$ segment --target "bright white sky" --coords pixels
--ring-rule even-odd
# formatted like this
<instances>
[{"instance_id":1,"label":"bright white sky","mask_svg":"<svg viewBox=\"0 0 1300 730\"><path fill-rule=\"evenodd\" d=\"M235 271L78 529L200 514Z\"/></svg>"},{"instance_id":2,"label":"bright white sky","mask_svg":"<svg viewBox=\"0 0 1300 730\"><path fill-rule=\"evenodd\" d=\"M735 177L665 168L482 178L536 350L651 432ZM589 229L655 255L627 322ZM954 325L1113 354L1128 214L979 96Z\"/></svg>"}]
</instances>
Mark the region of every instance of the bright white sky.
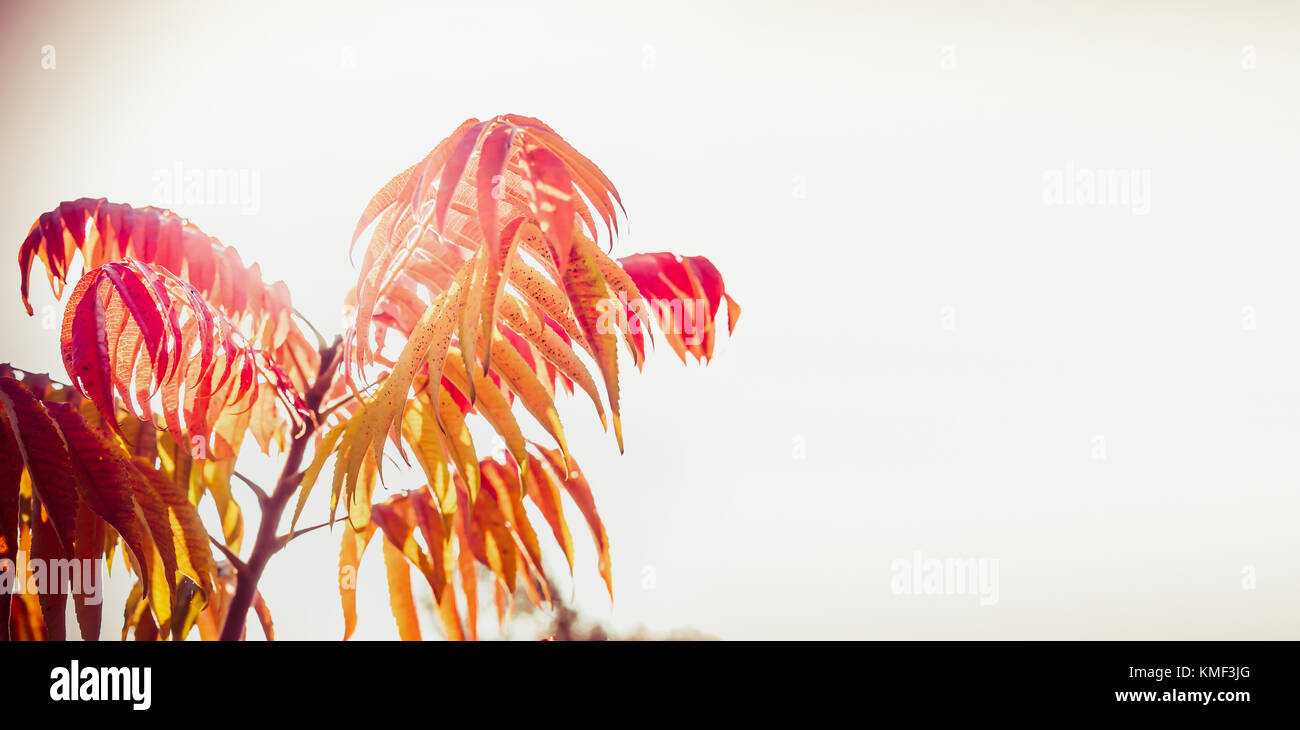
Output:
<instances>
[{"instance_id":1,"label":"bright white sky","mask_svg":"<svg viewBox=\"0 0 1300 730\"><path fill-rule=\"evenodd\" d=\"M1297 638L1300 397L1300 265L1294 207L1300 61L1296 9L1263 2L1176 9L1174 4L943 3L924 8L872 4L656 2L633 3L365 3L347 10L324 3L177 3L130 6L55 2L3 8L0 76L5 102L0 230L14 253L0 257L0 282L10 282L0 360L61 375L56 331L22 315L14 254L33 219L61 201L89 195L141 205L157 202L157 172L230 167L257 173L257 205L179 204L174 208L290 286L296 305L320 327L336 331L343 294L356 280L346 243L368 196L468 117L515 112L543 118L604 169L621 190L631 222L615 253L668 250L711 257L745 310L734 339L721 341L713 365L684 367L665 349L623 381L627 454L621 457L581 399L561 405L569 439L591 481L613 545L616 599L611 613L581 522L574 598L584 610L621 630L690 628L728 638ZM262 584L282 638L336 638L342 634L336 587L337 536L318 532L273 560ZM999 560L999 602L981 607L975 596L908 596L891 591L891 562L920 552L931 557ZM1045 183L1061 170L1133 167L1150 175L1150 207L1045 205ZM359 638L394 638L377 549L362 568ZM114 585L104 635L116 635L123 585ZM275 463L250 457L244 470L271 483ZM56 68L42 69L43 46L53 45Z\"/></svg>"}]
</instances>

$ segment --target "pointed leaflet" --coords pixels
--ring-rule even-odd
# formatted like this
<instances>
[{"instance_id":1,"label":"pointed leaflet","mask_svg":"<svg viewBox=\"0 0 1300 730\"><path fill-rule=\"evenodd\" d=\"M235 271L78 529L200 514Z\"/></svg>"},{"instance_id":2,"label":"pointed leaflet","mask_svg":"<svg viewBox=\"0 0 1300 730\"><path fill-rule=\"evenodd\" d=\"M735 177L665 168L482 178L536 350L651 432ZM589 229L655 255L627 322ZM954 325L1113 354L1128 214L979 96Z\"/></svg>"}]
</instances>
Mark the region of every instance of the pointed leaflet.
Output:
<instances>
[{"instance_id":1,"label":"pointed leaflet","mask_svg":"<svg viewBox=\"0 0 1300 730\"><path fill-rule=\"evenodd\" d=\"M444 587L448 584L444 549L449 543L446 527L446 519L426 487L410 495L410 506L429 551L430 562L434 571L442 573L444 579L441 583Z\"/></svg>"},{"instance_id":2,"label":"pointed leaflet","mask_svg":"<svg viewBox=\"0 0 1300 730\"><path fill-rule=\"evenodd\" d=\"M170 632L173 641L184 641L186 637L197 621L199 616L207 605L207 594L191 579L183 574L178 577L172 608ZM255 606L260 600L260 592L255 595Z\"/></svg>"},{"instance_id":3,"label":"pointed leaflet","mask_svg":"<svg viewBox=\"0 0 1300 730\"><path fill-rule=\"evenodd\" d=\"M456 188L459 184L469 159L477 144L487 123L483 122L472 127L459 142L444 166L438 183L434 217L436 229L441 233L445 222L446 213Z\"/></svg>"},{"instance_id":4,"label":"pointed leaflet","mask_svg":"<svg viewBox=\"0 0 1300 730\"><path fill-rule=\"evenodd\" d=\"M613 597L612 580L612 569L608 536L604 526L597 512L591 488L576 463L570 461L569 470L565 472L565 465L559 452L538 447L557 480L562 484L586 519L598 551L598 567L612 601Z\"/></svg>"},{"instance_id":5,"label":"pointed leaflet","mask_svg":"<svg viewBox=\"0 0 1300 730\"><path fill-rule=\"evenodd\" d=\"M144 485L163 508L168 528L165 536L155 536L155 541L171 540L177 573L190 577L206 593L212 589L212 576L215 571L208 535L201 522L196 509L180 488L141 458L136 458L132 465Z\"/></svg>"},{"instance_id":6,"label":"pointed leaflet","mask_svg":"<svg viewBox=\"0 0 1300 730\"><path fill-rule=\"evenodd\" d=\"M713 264L703 257L682 257L666 252L646 254L636 254L619 259L618 263L628 274L644 297L647 313L656 317L660 329L680 359L685 362L687 353L705 362L711 357L716 331L716 316L723 300L727 301L728 331L733 331L741 312L740 306L726 291L721 275Z\"/></svg>"},{"instance_id":7,"label":"pointed leaflet","mask_svg":"<svg viewBox=\"0 0 1300 730\"><path fill-rule=\"evenodd\" d=\"M427 362L430 371L440 372L447 348L450 344L467 278L473 270L472 264L466 264L461 270L451 288L439 295L428 307L411 333L393 370L371 397L365 399L349 420L339 443L333 486L333 492L337 495L346 483L346 495L352 495L364 458L373 453L382 457L383 444L395 420L403 412L412 382L418 370Z\"/></svg>"},{"instance_id":8,"label":"pointed leaflet","mask_svg":"<svg viewBox=\"0 0 1300 730\"><path fill-rule=\"evenodd\" d=\"M450 454L457 469L457 476L465 481L468 486L471 500L476 499L479 491L480 481L478 470L478 461L472 437L459 406L455 403L450 384L443 378L439 386L430 384L430 388L437 388L436 396L430 392L429 397L437 397L437 415L443 437L444 452Z\"/></svg>"},{"instance_id":9,"label":"pointed leaflet","mask_svg":"<svg viewBox=\"0 0 1300 730\"><path fill-rule=\"evenodd\" d=\"M422 161L409 170L399 192L388 187L404 176L394 179L371 200L356 227L352 244L382 210L385 214L377 226L366 252L356 290L357 300L354 334L356 347L355 364L359 369L371 360L369 325L376 301L397 281L402 261L410 261L408 248L419 245L424 236L423 228L412 236L418 217L424 216L421 203L426 178L438 174L452 151L469 130L479 123L477 119L470 119L437 145Z\"/></svg>"},{"instance_id":10,"label":"pointed leaflet","mask_svg":"<svg viewBox=\"0 0 1300 730\"><path fill-rule=\"evenodd\" d=\"M617 231L617 219L614 214L610 196L622 207L621 199L614 185L594 163L566 142L549 126L537 119L520 115L505 115L506 120L523 128L529 137L545 146L563 160L571 173L577 177L584 193L599 209L608 227L612 225L614 230L610 235Z\"/></svg>"},{"instance_id":11,"label":"pointed leaflet","mask_svg":"<svg viewBox=\"0 0 1300 730\"><path fill-rule=\"evenodd\" d=\"M453 511L455 502L448 461L443 452L441 430L436 417L427 398L416 397L408 402L403 418L402 435L411 448L427 479L427 485L440 510Z\"/></svg>"},{"instance_id":12,"label":"pointed leaflet","mask_svg":"<svg viewBox=\"0 0 1300 730\"><path fill-rule=\"evenodd\" d=\"M67 554L71 554L74 545L75 523L78 499L76 484L67 448L57 428L43 405L16 379L0 376L0 402L10 430L16 437L17 448L32 482L34 491L51 516L52 528Z\"/></svg>"},{"instance_id":13,"label":"pointed leaflet","mask_svg":"<svg viewBox=\"0 0 1300 730\"><path fill-rule=\"evenodd\" d=\"M42 215L31 229L19 252L22 298L29 314L33 311L28 300L31 267L38 258L45 263L52 290L58 299L72 267L70 258L80 250L86 272L108 263L130 258L163 266L175 276L188 279L209 303L236 322L249 316L253 331L265 330L268 336L263 344L274 359L299 382L316 372L319 357L314 349L302 350L298 358L289 357L293 344L306 341L301 332L289 316L294 308L281 282L279 293L263 281L257 264L245 268L237 253L170 211L147 207L138 209L101 199L83 198L62 203L53 211Z\"/></svg>"},{"instance_id":14,"label":"pointed leaflet","mask_svg":"<svg viewBox=\"0 0 1300 730\"><path fill-rule=\"evenodd\" d=\"M493 335L497 339L496 356L494 369L523 403L526 409L547 431L556 441L563 452L567 455L568 449L563 430L553 399L534 371L515 347L500 331L494 331Z\"/></svg>"},{"instance_id":15,"label":"pointed leaflet","mask_svg":"<svg viewBox=\"0 0 1300 730\"><path fill-rule=\"evenodd\" d=\"M566 558L570 572L573 573L573 541L564 516L558 487L539 459L529 459L522 471L523 482L527 496L538 506L551 529Z\"/></svg>"},{"instance_id":16,"label":"pointed leaflet","mask_svg":"<svg viewBox=\"0 0 1300 730\"><path fill-rule=\"evenodd\" d=\"M45 641L45 628L37 593L17 593L12 595L12 612L9 626L11 641ZM25 521L20 528L18 546L19 564L27 564L25 578L30 580L32 576L30 556L32 548L32 530ZM31 493L29 484L24 479L24 494L30 495L33 505L38 506L39 497Z\"/></svg>"},{"instance_id":17,"label":"pointed leaflet","mask_svg":"<svg viewBox=\"0 0 1300 730\"><path fill-rule=\"evenodd\" d=\"M526 456L525 451L526 443L512 412L510 403L505 395L490 377L474 369L473 374L479 398L476 403L476 410L488 421L501 437L517 460L523 460ZM450 382L463 392L467 391L468 375L458 349L453 347L448 352L444 375Z\"/></svg>"},{"instance_id":18,"label":"pointed leaflet","mask_svg":"<svg viewBox=\"0 0 1300 730\"><path fill-rule=\"evenodd\" d=\"M482 125L477 119L471 118L466 120L450 135L439 142L418 167L419 175L410 177L397 197L396 202L401 212L423 218L424 214L423 197L430 182L443 170L449 157L457 150L466 136L473 134L476 138Z\"/></svg>"},{"instance_id":19,"label":"pointed leaflet","mask_svg":"<svg viewBox=\"0 0 1300 730\"><path fill-rule=\"evenodd\" d=\"M19 527L19 500L21 479L24 468L17 440L7 418L0 414L0 561L8 560L16 563ZM8 596L0 597L0 641L8 640L11 601Z\"/></svg>"},{"instance_id":20,"label":"pointed leaflet","mask_svg":"<svg viewBox=\"0 0 1300 730\"><path fill-rule=\"evenodd\" d=\"M144 566L148 554L147 538L135 508L131 481L139 478L121 452L102 436L89 428L75 407L67 403L50 403L45 406L62 434L72 461L76 488L83 504L115 529L135 556L138 565Z\"/></svg>"},{"instance_id":21,"label":"pointed leaflet","mask_svg":"<svg viewBox=\"0 0 1300 730\"><path fill-rule=\"evenodd\" d=\"M378 470L375 461L375 452L369 452L364 458L361 472L354 489L346 495L346 505L348 521L355 529L360 529L369 523L374 489L378 476ZM331 520L333 516L335 505L331 503Z\"/></svg>"},{"instance_id":22,"label":"pointed leaflet","mask_svg":"<svg viewBox=\"0 0 1300 730\"><path fill-rule=\"evenodd\" d=\"M501 183L514 136L514 128L509 126L497 126L485 136L480 152L476 183L476 199L480 226L489 255L488 263L491 270L499 270L502 264L501 255L501 236L497 226L498 187L505 187Z\"/></svg>"},{"instance_id":23,"label":"pointed leaflet","mask_svg":"<svg viewBox=\"0 0 1300 730\"><path fill-rule=\"evenodd\" d=\"M275 636L273 619L268 606L262 594L259 591L255 593L253 607L257 615L265 637L269 641L274 641Z\"/></svg>"},{"instance_id":24,"label":"pointed leaflet","mask_svg":"<svg viewBox=\"0 0 1300 730\"><path fill-rule=\"evenodd\" d=\"M531 190L533 212L539 221L542 232L545 236L558 271L562 276L568 265L573 236L575 211L572 180L563 161L545 147L531 146L526 149L524 156L524 166L527 180Z\"/></svg>"},{"instance_id":25,"label":"pointed leaflet","mask_svg":"<svg viewBox=\"0 0 1300 730\"><path fill-rule=\"evenodd\" d=\"M564 376L574 381L591 399L598 413L603 427L607 426L605 410L594 380L583 362L554 329L547 325L535 311L525 306L514 296L506 296L501 299L499 306L503 321L513 330L529 341L545 359L557 367Z\"/></svg>"},{"instance_id":26,"label":"pointed leaflet","mask_svg":"<svg viewBox=\"0 0 1300 730\"><path fill-rule=\"evenodd\" d=\"M195 503L204 492L211 495L219 517L225 542L232 551L238 552L242 543L243 531L243 518L241 508L231 493L231 481L234 470L234 459L228 459L223 461L209 460L190 464L189 469L189 479L185 482L176 482L173 471L173 482L179 485L188 484ZM188 451L181 448L176 449L184 456L185 461L180 463L189 463Z\"/></svg>"},{"instance_id":27,"label":"pointed leaflet","mask_svg":"<svg viewBox=\"0 0 1300 730\"><path fill-rule=\"evenodd\" d=\"M426 488L411 495L411 503L426 543L429 547L433 569L444 575L444 585L441 596L437 602L438 614L447 639L451 641L463 641L465 637L461 626L457 608L453 567L457 562L445 519ZM454 504L456 496L451 496L450 501ZM450 489L455 490L454 484Z\"/></svg>"},{"instance_id":28,"label":"pointed leaflet","mask_svg":"<svg viewBox=\"0 0 1300 730\"><path fill-rule=\"evenodd\" d=\"M32 506L32 536L29 556L31 565L55 566L72 557L72 540L67 540L67 550L56 533L49 514L43 509L38 495L33 495ZM68 592L68 571L44 570L44 584L40 589L38 597L41 614L44 620L47 640L62 641L66 639L66 605Z\"/></svg>"},{"instance_id":29,"label":"pointed leaflet","mask_svg":"<svg viewBox=\"0 0 1300 730\"><path fill-rule=\"evenodd\" d=\"M309 495L326 461L344 430L346 424L340 423L331 428L317 444L313 460L305 471L300 483L299 494L290 526L290 533L294 530Z\"/></svg>"},{"instance_id":30,"label":"pointed leaflet","mask_svg":"<svg viewBox=\"0 0 1300 730\"><path fill-rule=\"evenodd\" d=\"M499 504L499 500L509 500L509 494L498 494L487 484L470 510L465 511L473 513L473 521L482 538L485 564L497 575L506 586L512 595L514 591L518 556L514 538L507 525Z\"/></svg>"},{"instance_id":31,"label":"pointed leaflet","mask_svg":"<svg viewBox=\"0 0 1300 730\"><path fill-rule=\"evenodd\" d=\"M501 299L515 262L519 237L540 236L540 232L533 224L525 224L522 217L518 217L505 226L499 235L494 231L489 250L491 254L481 295L482 302L479 314L481 321L477 337L484 342L482 357L484 374L490 371L491 339L489 335L496 323L498 303ZM467 340L466 334L462 332L462 343Z\"/></svg>"},{"instance_id":32,"label":"pointed leaflet","mask_svg":"<svg viewBox=\"0 0 1300 730\"><path fill-rule=\"evenodd\" d=\"M741 312L740 306L725 290L725 285L720 273L714 264L707 258L700 256L683 257L684 263L688 266L697 281L701 286L706 299L710 307L710 325L718 310L720 298L726 300L728 305L728 334L733 332Z\"/></svg>"},{"instance_id":33,"label":"pointed leaflet","mask_svg":"<svg viewBox=\"0 0 1300 730\"><path fill-rule=\"evenodd\" d=\"M471 278L471 282L461 305L457 335L464 359L469 366L474 367L475 359L475 341L479 334L480 317L482 317L483 293L487 285L487 257L481 249L472 259L474 268ZM467 397L472 404L476 399L474 383L471 379L468 383ZM429 373L435 378L442 373L440 367L436 371L431 367ZM487 351L486 344L483 351Z\"/></svg>"},{"instance_id":34,"label":"pointed leaflet","mask_svg":"<svg viewBox=\"0 0 1300 730\"><path fill-rule=\"evenodd\" d=\"M382 540L382 547L390 600L390 608L397 625L399 637L402 641L418 641L422 639L414 601L411 591L410 574L410 567L399 549L395 547L387 540Z\"/></svg>"},{"instance_id":35,"label":"pointed leaflet","mask_svg":"<svg viewBox=\"0 0 1300 730\"><path fill-rule=\"evenodd\" d=\"M539 570L542 559L538 538L529 520L522 501L523 491L518 464L508 457L505 465L491 459L485 459L480 464L480 470L484 483L491 486L503 515L517 535L524 549L525 557L533 563L533 568Z\"/></svg>"},{"instance_id":36,"label":"pointed leaflet","mask_svg":"<svg viewBox=\"0 0 1300 730\"><path fill-rule=\"evenodd\" d=\"M66 309L61 340L65 367L74 385L104 413L111 424L115 428L113 398L113 374L106 332L105 303L99 292L99 277L85 276L77 285ZM157 344L151 346L156 352Z\"/></svg>"},{"instance_id":37,"label":"pointed leaflet","mask_svg":"<svg viewBox=\"0 0 1300 730\"><path fill-rule=\"evenodd\" d=\"M440 597L443 589L445 578L441 563L441 554L431 559L419 545L415 538L415 530L420 523L408 496L398 496L372 508L372 517L374 522L383 532L387 542L393 545L402 556L418 569L428 582L436 600Z\"/></svg>"},{"instance_id":38,"label":"pointed leaflet","mask_svg":"<svg viewBox=\"0 0 1300 730\"><path fill-rule=\"evenodd\" d=\"M641 369L645 356L644 340L650 334L648 322L642 321L641 315L648 311L646 303L634 280L618 263L596 247L592 247L600 270L607 282L612 296L618 299L624 311L620 323L625 342L637 368Z\"/></svg>"},{"instance_id":39,"label":"pointed leaflet","mask_svg":"<svg viewBox=\"0 0 1300 730\"><path fill-rule=\"evenodd\" d=\"M511 285L521 293L539 309L545 316L559 325L565 333L594 357L594 353L572 311L567 297L560 287L553 283L543 274L530 266L516 265L509 272Z\"/></svg>"},{"instance_id":40,"label":"pointed leaflet","mask_svg":"<svg viewBox=\"0 0 1300 730\"><path fill-rule=\"evenodd\" d=\"M138 580L133 586L128 596L125 604L121 637L121 641L126 641L131 628L138 626L147 614L148 604L144 597L144 580ZM137 628L137 639L139 636L139 629Z\"/></svg>"},{"instance_id":41,"label":"pointed leaflet","mask_svg":"<svg viewBox=\"0 0 1300 730\"><path fill-rule=\"evenodd\" d=\"M564 274L564 286L575 313L594 351L595 358L605 383L616 439L622 453L623 443L619 403L617 340L601 315L613 302L605 279L596 261L593 242L579 234L574 237L570 264Z\"/></svg>"},{"instance_id":42,"label":"pointed leaflet","mask_svg":"<svg viewBox=\"0 0 1300 730\"><path fill-rule=\"evenodd\" d=\"M365 229L384 211L390 208L398 199L399 192L406 187L413 174L419 168L427 162L427 158L412 165L402 172L392 178L371 198L355 226L349 249L349 257L353 254L356 243Z\"/></svg>"},{"instance_id":43,"label":"pointed leaflet","mask_svg":"<svg viewBox=\"0 0 1300 730\"><path fill-rule=\"evenodd\" d=\"M259 376L276 387L274 391L295 418L302 400L291 384L279 376L274 363L259 360L265 356L235 341L235 328L190 285L155 265L130 260L105 264L81 278L65 313L62 336L63 360L74 385L96 405L109 428L117 429L113 389L125 394L134 369L138 404L122 399L128 409L138 405L141 417L149 417L148 401L155 390L160 390L167 430L208 439L210 423L222 423L226 413L247 410L247 397ZM124 349L109 346L109 332L139 337L143 346ZM224 441L237 440L226 419Z\"/></svg>"},{"instance_id":44,"label":"pointed leaflet","mask_svg":"<svg viewBox=\"0 0 1300 730\"><path fill-rule=\"evenodd\" d=\"M461 589L465 596L466 606L465 634L469 641L477 641L477 624L478 604L477 589L478 585L475 558L470 547L470 539L466 531L466 523L469 518L463 518L459 515L467 510L458 509L454 523L459 549L456 555L456 560L460 581ZM465 491L465 487L459 476L455 476L458 500Z\"/></svg>"},{"instance_id":45,"label":"pointed leaflet","mask_svg":"<svg viewBox=\"0 0 1300 730\"><path fill-rule=\"evenodd\" d=\"M343 640L348 640L356 628L356 589L360 560L375 530L374 524L367 525L361 532L354 531L350 525L345 522L343 526L339 566L339 579L340 593L345 626Z\"/></svg>"},{"instance_id":46,"label":"pointed leaflet","mask_svg":"<svg viewBox=\"0 0 1300 730\"><path fill-rule=\"evenodd\" d=\"M73 557L80 562L83 586L103 586L104 577L101 570L106 531L106 523L83 502L78 511L76 523L76 532ZM83 641L98 641L101 631L103 602L83 591L74 591L73 596L75 614ZM85 576L86 571L90 571L93 575Z\"/></svg>"}]
</instances>

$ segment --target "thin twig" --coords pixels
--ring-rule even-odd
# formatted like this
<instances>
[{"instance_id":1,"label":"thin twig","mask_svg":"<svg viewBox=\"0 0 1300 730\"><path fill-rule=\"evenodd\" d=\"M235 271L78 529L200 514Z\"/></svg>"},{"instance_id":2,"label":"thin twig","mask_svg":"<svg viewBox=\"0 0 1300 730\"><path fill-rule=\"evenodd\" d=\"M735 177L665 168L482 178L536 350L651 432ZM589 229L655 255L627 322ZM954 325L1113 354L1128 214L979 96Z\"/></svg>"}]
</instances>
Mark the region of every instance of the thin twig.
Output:
<instances>
[{"instance_id":1,"label":"thin twig","mask_svg":"<svg viewBox=\"0 0 1300 730\"><path fill-rule=\"evenodd\" d=\"M248 567L232 550L222 543L209 535L209 538L213 545L219 548L225 556L227 560L238 571L247 571Z\"/></svg>"},{"instance_id":2,"label":"thin twig","mask_svg":"<svg viewBox=\"0 0 1300 730\"><path fill-rule=\"evenodd\" d=\"M332 522L328 521L313 526L297 530L289 534L283 535L279 538L282 547L286 545L291 541L296 538L319 529L331 526Z\"/></svg>"},{"instance_id":3,"label":"thin twig","mask_svg":"<svg viewBox=\"0 0 1300 730\"><path fill-rule=\"evenodd\" d=\"M320 417L322 421L330 415L333 411L349 402L358 396L354 393L352 394L348 394L329 406L322 410Z\"/></svg>"},{"instance_id":4,"label":"thin twig","mask_svg":"<svg viewBox=\"0 0 1300 730\"><path fill-rule=\"evenodd\" d=\"M308 326L311 331L315 334L318 342L318 351L324 351L327 347L325 338L321 333L300 311L295 308L292 313L299 318L302 322Z\"/></svg>"},{"instance_id":5,"label":"thin twig","mask_svg":"<svg viewBox=\"0 0 1300 730\"><path fill-rule=\"evenodd\" d=\"M257 496L260 504L264 505L269 499L269 495L261 487L238 471L234 471L232 474L246 484Z\"/></svg>"},{"instance_id":6,"label":"thin twig","mask_svg":"<svg viewBox=\"0 0 1300 730\"><path fill-rule=\"evenodd\" d=\"M238 640L243 634L248 612L253 603L258 584L267 562L282 546L277 533L279 524L287 504L300 483L299 473L306 447L319 422L319 410L323 399L331 384L339 361L342 339L337 336L331 345L320 352L321 365L316 378L304 396L304 402L312 417L301 432L295 436L286 455L284 464L275 488L263 505L258 532L251 551L247 571L238 574L235 588L219 638L224 641Z\"/></svg>"}]
</instances>

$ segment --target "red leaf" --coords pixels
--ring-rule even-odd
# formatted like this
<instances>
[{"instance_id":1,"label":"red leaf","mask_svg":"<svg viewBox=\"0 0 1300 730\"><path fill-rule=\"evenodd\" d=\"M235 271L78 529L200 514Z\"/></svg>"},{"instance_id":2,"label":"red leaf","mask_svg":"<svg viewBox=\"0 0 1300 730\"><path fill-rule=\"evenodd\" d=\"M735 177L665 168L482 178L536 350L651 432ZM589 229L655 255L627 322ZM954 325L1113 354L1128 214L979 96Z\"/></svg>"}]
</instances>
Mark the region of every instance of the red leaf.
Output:
<instances>
[{"instance_id":1,"label":"red leaf","mask_svg":"<svg viewBox=\"0 0 1300 730\"><path fill-rule=\"evenodd\" d=\"M7 417L0 416L0 560L16 561L18 546L19 520L19 496L21 476L24 467L17 439ZM0 600L0 641L8 640L11 597L5 594Z\"/></svg>"},{"instance_id":2,"label":"red leaf","mask_svg":"<svg viewBox=\"0 0 1300 730\"><path fill-rule=\"evenodd\" d=\"M129 257L160 266L193 285L204 298L229 319L240 322L248 315L255 330L267 330L269 356L288 372L305 380L315 375L319 357L314 349L305 350L296 360L286 349L287 343L306 339L289 316L294 310L287 294L270 295L273 287L263 282L259 266L244 267L237 254L187 221L169 211L151 207L137 208L100 199L83 198L62 203L54 210L41 215L32 226L19 252L20 290L28 314L33 312L29 297L31 267L38 258L45 263L52 291L60 298L70 272L71 257L80 250L86 271Z\"/></svg>"},{"instance_id":3,"label":"red leaf","mask_svg":"<svg viewBox=\"0 0 1300 730\"><path fill-rule=\"evenodd\" d=\"M479 123L469 130L457 145L444 166L438 183L434 217L435 226L440 233L445 223L446 214L456 188L459 184L470 157L487 123Z\"/></svg>"},{"instance_id":4,"label":"red leaf","mask_svg":"<svg viewBox=\"0 0 1300 730\"><path fill-rule=\"evenodd\" d=\"M66 637L66 606L68 591L68 571L47 570L38 598L46 629L46 641L64 641ZM33 561L43 561L46 566L55 565L54 561L68 560L73 555L71 539L64 539L54 526L52 516L41 509L41 500L37 496L33 499L32 538L30 557ZM57 577L57 584L49 582Z\"/></svg>"},{"instance_id":5,"label":"red leaf","mask_svg":"<svg viewBox=\"0 0 1300 730\"><path fill-rule=\"evenodd\" d=\"M524 164L532 194L533 211L547 240L554 262L561 276L567 267L572 243L575 210L572 180L562 160L545 147L535 146L526 150Z\"/></svg>"},{"instance_id":6,"label":"red leaf","mask_svg":"<svg viewBox=\"0 0 1300 730\"><path fill-rule=\"evenodd\" d=\"M58 427L68 448L77 491L83 503L118 532L134 555L139 566L145 566L149 553L147 537L135 511L132 483L138 477L131 465L120 452L102 436L90 429L74 406L67 403L48 403L46 408Z\"/></svg>"},{"instance_id":7,"label":"red leaf","mask_svg":"<svg viewBox=\"0 0 1300 730\"><path fill-rule=\"evenodd\" d=\"M141 418L151 418L150 398L160 390L165 427L176 434L208 438L211 424L218 422L226 412L249 407L247 399L259 381L267 383L295 422L302 407L300 394L279 368L240 339L231 323L205 299L197 289L161 267L130 259L103 265L82 277L70 299L63 324L62 345L65 366L75 386L94 404L110 427L117 429L114 389L123 395L123 405ZM226 442L234 442L235 434L225 433ZM135 404L127 395L134 384ZM117 332L114 343L109 343L109 333ZM121 347L134 341L138 346Z\"/></svg>"},{"instance_id":8,"label":"red leaf","mask_svg":"<svg viewBox=\"0 0 1300 730\"><path fill-rule=\"evenodd\" d=\"M488 260L491 271L498 271L503 263L501 248L501 234L497 222L497 199L495 192L499 179L504 173L514 135L514 128L507 126L499 126L488 133L482 144L477 172L476 186L477 206L480 226L488 249Z\"/></svg>"},{"instance_id":9,"label":"red leaf","mask_svg":"<svg viewBox=\"0 0 1300 730\"><path fill-rule=\"evenodd\" d=\"M61 543L64 553L71 554L74 543L75 525L78 497L69 454L59 431L42 403L16 379L0 376L0 401L10 429L16 437L18 450L31 478L33 489L51 518L51 527Z\"/></svg>"},{"instance_id":10,"label":"red leaf","mask_svg":"<svg viewBox=\"0 0 1300 730\"><path fill-rule=\"evenodd\" d=\"M741 311L739 304L727 293L721 275L713 264L704 257L680 257L670 252L636 254L619 259L618 263L634 281L672 348L684 362L687 352L700 361L708 361L712 356L716 330L716 317L723 299L727 302L729 332L733 331Z\"/></svg>"}]
</instances>

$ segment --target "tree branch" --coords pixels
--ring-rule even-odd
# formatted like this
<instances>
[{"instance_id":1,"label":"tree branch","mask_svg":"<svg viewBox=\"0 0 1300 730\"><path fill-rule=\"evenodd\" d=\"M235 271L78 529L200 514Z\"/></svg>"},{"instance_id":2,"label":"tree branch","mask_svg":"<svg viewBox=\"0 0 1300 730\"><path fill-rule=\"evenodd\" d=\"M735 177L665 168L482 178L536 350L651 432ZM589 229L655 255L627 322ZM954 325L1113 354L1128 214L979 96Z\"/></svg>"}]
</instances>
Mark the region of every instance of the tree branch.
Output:
<instances>
[{"instance_id":1,"label":"tree branch","mask_svg":"<svg viewBox=\"0 0 1300 730\"><path fill-rule=\"evenodd\" d=\"M294 308L292 313L299 319L315 334L318 345L318 350L323 352L327 349L325 337L321 333L300 311Z\"/></svg>"},{"instance_id":2,"label":"tree branch","mask_svg":"<svg viewBox=\"0 0 1300 730\"><path fill-rule=\"evenodd\" d=\"M281 547L285 546L291 541L296 538L319 529L331 526L334 521L328 521L309 527L300 529L280 537Z\"/></svg>"},{"instance_id":3,"label":"tree branch","mask_svg":"<svg viewBox=\"0 0 1300 730\"><path fill-rule=\"evenodd\" d=\"M209 535L210 542L221 550L227 560L236 570L241 572L249 569L247 564L243 561L227 546Z\"/></svg>"},{"instance_id":4,"label":"tree branch","mask_svg":"<svg viewBox=\"0 0 1300 730\"><path fill-rule=\"evenodd\" d=\"M320 405L331 384L342 352L342 337L336 337L333 343L320 351L320 371L303 399L313 418L305 424L301 433L294 437L276 485L262 506L262 512L257 537L245 570L237 571L236 588L220 637L224 641L239 640L244 631L248 611L257 594L257 586L268 560L283 546L277 533L286 506L300 483L300 471L306 447L320 422Z\"/></svg>"},{"instance_id":5,"label":"tree branch","mask_svg":"<svg viewBox=\"0 0 1300 730\"><path fill-rule=\"evenodd\" d=\"M261 487L238 471L234 471L232 474L244 483L255 493L258 498L260 505L264 506L269 501L270 497Z\"/></svg>"}]
</instances>

